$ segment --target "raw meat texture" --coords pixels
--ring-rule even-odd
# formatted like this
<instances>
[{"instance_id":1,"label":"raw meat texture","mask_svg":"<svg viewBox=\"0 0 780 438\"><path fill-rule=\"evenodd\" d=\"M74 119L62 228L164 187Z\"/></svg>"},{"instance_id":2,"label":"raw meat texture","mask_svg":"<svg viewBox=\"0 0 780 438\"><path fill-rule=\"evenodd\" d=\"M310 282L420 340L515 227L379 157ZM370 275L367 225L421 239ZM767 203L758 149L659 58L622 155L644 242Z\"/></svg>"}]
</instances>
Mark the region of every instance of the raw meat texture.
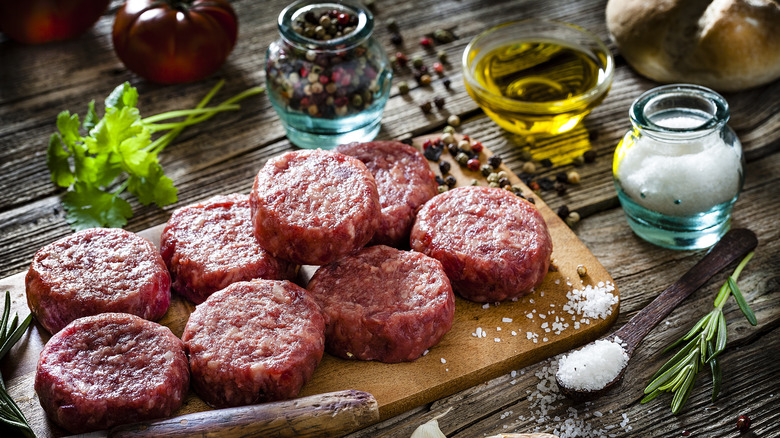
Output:
<instances>
[{"instance_id":1,"label":"raw meat texture","mask_svg":"<svg viewBox=\"0 0 780 438\"><path fill-rule=\"evenodd\" d=\"M474 186L453 189L432 199L419 212L411 233L411 247L440 261L456 292L466 299L477 302L495 302L515 298L529 293L542 282L548 269L552 250L552 240L544 220L534 205L503 189Z\"/></svg>"}]
</instances>

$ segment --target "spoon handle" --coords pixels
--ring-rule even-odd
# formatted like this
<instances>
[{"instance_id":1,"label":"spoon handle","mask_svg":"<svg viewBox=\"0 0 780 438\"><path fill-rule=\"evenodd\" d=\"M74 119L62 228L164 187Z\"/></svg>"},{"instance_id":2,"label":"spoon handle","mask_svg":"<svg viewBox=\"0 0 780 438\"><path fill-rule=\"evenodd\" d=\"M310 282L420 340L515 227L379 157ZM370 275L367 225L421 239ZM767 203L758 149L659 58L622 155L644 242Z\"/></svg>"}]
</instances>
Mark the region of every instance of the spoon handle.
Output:
<instances>
[{"instance_id":1,"label":"spoon handle","mask_svg":"<svg viewBox=\"0 0 780 438\"><path fill-rule=\"evenodd\" d=\"M608 337L618 336L625 344L626 353L630 356L641 341L650 331L687 297L708 281L711 277L734 261L741 258L757 246L757 238L752 231L745 229L732 229L724 235L716 245L694 266L677 281L665 290L654 300L632 318L622 327Z\"/></svg>"}]
</instances>

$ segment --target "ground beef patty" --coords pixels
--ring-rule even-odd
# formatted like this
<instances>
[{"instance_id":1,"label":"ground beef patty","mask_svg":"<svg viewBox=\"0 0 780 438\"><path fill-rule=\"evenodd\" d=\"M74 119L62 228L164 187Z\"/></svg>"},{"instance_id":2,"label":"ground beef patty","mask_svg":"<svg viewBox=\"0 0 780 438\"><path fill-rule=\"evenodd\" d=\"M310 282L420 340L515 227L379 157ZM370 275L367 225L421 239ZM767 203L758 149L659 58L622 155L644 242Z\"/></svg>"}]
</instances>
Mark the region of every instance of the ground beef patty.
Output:
<instances>
[{"instance_id":1,"label":"ground beef patty","mask_svg":"<svg viewBox=\"0 0 780 438\"><path fill-rule=\"evenodd\" d=\"M202 303L210 294L235 282L258 278L269 279L292 279L296 272L296 265L273 257L261 247L255 238L250 213L249 196L239 194L216 196L204 202L175 210L161 235L161 254L173 278L173 290L197 304Z\"/></svg>"},{"instance_id":2,"label":"ground beef patty","mask_svg":"<svg viewBox=\"0 0 780 438\"><path fill-rule=\"evenodd\" d=\"M331 262L363 246L370 240L378 226L381 210L375 180L364 164L355 158L338 153L319 150L301 150L287 153L269 160L256 176L250 197L255 234L262 247L275 256L299 264L319 265Z\"/></svg>"},{"instance_id":3,"label":"ground beef patty","mask_svg":"<svg viewBox=\"0 0 780 438\"><path fill-rule=\"evenodd\" d=\"M182 337L189 357L193 387L203 400L215 407L237 406L292 398L296 396L305 382L309 380L322 357L324 349L324 322L318 306L306 290L288 281L254 280L248 282L237 282L213 294L191 314Z\"/></svg>"},{"instance_id":4,"label":"ground beef patty","mask_svg":"<svg viewBox=\"0 0 780 438\"><path fill-rule=\"evenodd\" d=\"M35 255L26 277L26 290L28 305L38 321L53 335L76 318L107 312L119 312L133 314L149 320L157 320L165 314L170 303L170 293L171 279L165 264L156 247L149 241L135 234L119 229L93 228L70 235L43 247Z\"/></svg>"},{"instance_id":5,"label":"ground beef patty","mask_svg":"<svg viewBox=\"0 0 780 438\"><path fill-rule=\"evenodd\" d=\"M415 360L429 348L437 344L452 326L455 308L453 291L441 265L438 261L419 253L399 250L381 245L365 248L338 261L319 268L308 284L308 288L322 307L326 325L326 350L331 354L344 358L381 361L391 363Z\"/></svg>"},{"instance_id":6,"label":"ground beef patty","mask_svg":"<svg viewBox=\"0 0 780 438\"><path fill-rule=\"evenodd\" d=\"M335 151L358 158L365 164L376 180L381 206L380 225L370 243L387 245L397 247L408 247L411 227L418 210L426 202L438 193L434 174L431 170L425 157L414 147L395 141L376 141L365 143L353 143L336 146Z\"/></svg>"},{"instance_id":7,"label":"ground beef patty","mask_svg":"<svg viewBox=\"0 0 780 438\"><path fill-rule=\"evenodd\" d=\"M552 241L545 222L535 206L503 189L473 186L453 189L432 199L419 212L411 233L411 247L436 259L441 262L456 292L468 300L479 302L490 302L506 300L527 294L542 281L548 269L552 247Z\"/></svg>"},{"instance_id":8,"label":"ground beef patty","mask_svg":"<svg viewBox=\"0 0 780 438\"><path fill-rule=\"evenodd\" d=\"M75 320L50 339L41 353L38 363L34 386L42 406L50 419L73 434L109 428L115 425L169 416L180 407L189 387L189 369L182 342L166 327L129 314L119 313L104 313Z\"/></svg>"}]
</instances>

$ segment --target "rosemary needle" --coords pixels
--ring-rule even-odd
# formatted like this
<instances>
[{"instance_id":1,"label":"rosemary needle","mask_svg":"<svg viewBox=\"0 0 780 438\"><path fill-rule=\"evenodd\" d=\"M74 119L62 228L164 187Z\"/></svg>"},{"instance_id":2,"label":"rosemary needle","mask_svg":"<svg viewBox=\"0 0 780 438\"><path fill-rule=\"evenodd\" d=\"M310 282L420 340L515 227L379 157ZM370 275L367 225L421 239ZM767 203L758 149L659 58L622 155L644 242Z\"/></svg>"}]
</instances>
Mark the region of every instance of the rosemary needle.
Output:
<instances>
[{"instance_id":1,"label":"rosemary needle","mask_svg":"<svg viewBox=\"0 0 780 438\"><path fill-rule=\"evenodd\" d=\"M0 360L9 352L12 347L21 337L28 327L32 319L31 313L19 324L18 315L14 315L13 319L10 319L10 311L11 305L10 292L6 290L4 305L2 315L0 318ZM22 412L8 393L1 374L0 376L0 422L19 429L22 434L28 437L36 437Z\"/></svg>"},{"instance_id":2,"label":"rosemary needle","mask_svg":"<svg viewBox=\"0 0 780 438\"><path fill-rule=\"evenodd\" d=\"M740 309L751 324L755 326L757 322L755 315L748 305L736 283L741 272L754 255L752 251L740 263L719 291L714 302L714 309L698 321L687 333L664 350L666 352L685 344L682 348L657 371L644 391L645 396L640 403L647 403L663 392L674 392L671 406L673 414L677 414L685 403L693 387L696 375L705 365L709 364L713 379L712 399L714 400L720 392L722 375L718 356L725 348L727 340L727 329L723 309L729 295L733 295Z\"/></svg>"}]
</instances>

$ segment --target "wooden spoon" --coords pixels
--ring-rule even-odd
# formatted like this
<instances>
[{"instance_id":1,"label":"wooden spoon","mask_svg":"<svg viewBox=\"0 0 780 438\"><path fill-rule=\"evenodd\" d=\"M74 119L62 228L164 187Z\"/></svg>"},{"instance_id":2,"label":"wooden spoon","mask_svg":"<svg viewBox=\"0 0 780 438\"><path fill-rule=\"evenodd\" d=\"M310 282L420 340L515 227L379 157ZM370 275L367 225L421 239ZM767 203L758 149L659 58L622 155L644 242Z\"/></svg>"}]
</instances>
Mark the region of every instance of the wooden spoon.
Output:
<instances>
[{"instance_id":1,"label":"wooden spoon","mask_svg":"<svg viewBox=\"0 0 780 438\"><path fill-rule=\"evenodd\" d=\"M708 281L711 277L734 261L740 259L757 246L757 238L752 231L745 229L733 229L726 233L714 247L694 266L677 281L665 290L654 300L632 318L620 329L602 338L611 341L618 337L630 361L631 356L646 335L678 305L687 297ZM556 381L562 393L568 397L577 400L583 400L593 398L605 392L615 384L623 375L627 367L628 361L613 380L600 389L594 390L583 390L566 387L559 379L556 374Z\"/></svg>"}]
</instances>

